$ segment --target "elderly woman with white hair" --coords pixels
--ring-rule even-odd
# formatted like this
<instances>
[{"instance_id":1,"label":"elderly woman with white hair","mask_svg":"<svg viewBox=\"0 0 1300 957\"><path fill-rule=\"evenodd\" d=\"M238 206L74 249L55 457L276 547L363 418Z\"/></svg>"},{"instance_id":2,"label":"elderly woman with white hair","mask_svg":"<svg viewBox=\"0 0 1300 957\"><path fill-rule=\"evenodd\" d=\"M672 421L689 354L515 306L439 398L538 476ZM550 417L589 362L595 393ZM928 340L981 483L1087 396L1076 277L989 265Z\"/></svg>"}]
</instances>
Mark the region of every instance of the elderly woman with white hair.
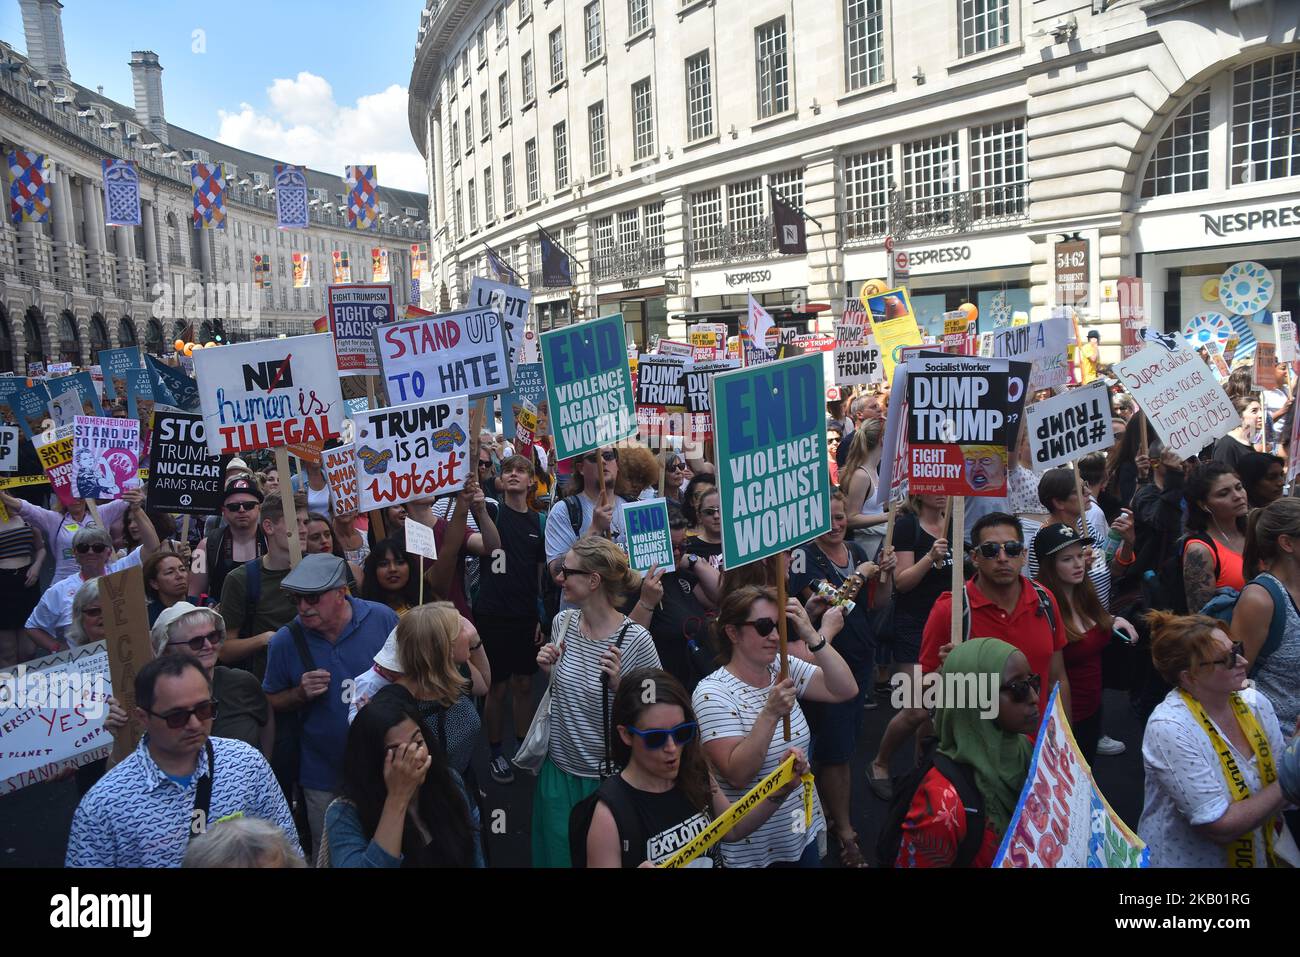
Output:
<instances>
[{"instance_id":1,"label":"elderly woman with white hair","mask_svg":"<svg viewBox=\"0 0 1300 957\"><path fill-rule=\"evenodd\" d=\"M204 834L196 836L189 843L181 867L186 868L252 868L269 869L306 867L305 862L299 853L288 844L283 830L278 826L263 819L251 817L239 817L220 821L212 825Z\"/></svg>"}]
</instances>

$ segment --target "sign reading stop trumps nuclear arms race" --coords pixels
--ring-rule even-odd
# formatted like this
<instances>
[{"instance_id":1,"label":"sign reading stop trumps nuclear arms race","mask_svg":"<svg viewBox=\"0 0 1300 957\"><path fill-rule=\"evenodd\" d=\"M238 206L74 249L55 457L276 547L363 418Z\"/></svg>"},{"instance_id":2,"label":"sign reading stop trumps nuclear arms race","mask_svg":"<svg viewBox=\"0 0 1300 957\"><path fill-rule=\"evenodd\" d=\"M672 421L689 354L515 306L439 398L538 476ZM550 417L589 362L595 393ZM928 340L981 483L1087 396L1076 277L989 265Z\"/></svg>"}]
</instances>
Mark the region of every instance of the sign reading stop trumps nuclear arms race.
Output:
<instances>
[{"instance_id":1,"label":"sign reading stop trumps nuclear arms race","mask_svg":"<svg viewBox=\"0 0 1300 957\"><path fill-rule=\"evenodd\" d=\"M434 401L453 396L464 396L474 399L510 391L509 346L506 329L499 311L489 308L466 310L417 319L397 322L374 328L376 351L382 366L390 405Z\"/></svg>"},{"instance_id":2,"label":"sign reading stop trumps nuclear arms race","mask_svg":"<svg viewBox=\"0 0 1300 957\"><path fill-rule=\"evenodd\" d=\"M722 523L723 564L728 570L784 551L829 531L831 490L825 437L824 366L821 354L810 354L715 375L713 382L713 404Z\"/></svg>"},{"instance_id":3,"label":"sign reading stop trumps nuclear arms race","mask_svg":"<svg viewBox=\"0 0 1300 957\"><path fill-rule=\"evenodd\" d=\"M552 433L555 441L555 458L563 459L587 453L636 434L637 423L622 315L612 315L542 333L541 344Z\"/></svg>"}]
</instances>

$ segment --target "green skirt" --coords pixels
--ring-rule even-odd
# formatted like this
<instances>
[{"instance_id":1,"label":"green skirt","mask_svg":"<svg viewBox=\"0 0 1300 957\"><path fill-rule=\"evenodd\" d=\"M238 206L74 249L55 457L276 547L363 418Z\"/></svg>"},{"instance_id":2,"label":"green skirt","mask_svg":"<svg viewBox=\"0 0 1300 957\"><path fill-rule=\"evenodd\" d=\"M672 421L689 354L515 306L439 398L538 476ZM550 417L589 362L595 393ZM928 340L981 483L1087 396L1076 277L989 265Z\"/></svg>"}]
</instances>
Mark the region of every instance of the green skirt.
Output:
<instances>
[{"instance_id":1,"label":"green skirt","mask_svg":"<svg viewBox=\"0 0 1300 957\"><path fill-rule=\"evenodd\" d=\"M573 807L584 798L595 792L601 783L599 778L584 778L571 775L558 768L548 757L541 767L534 792L531 837L533 868L568 868L572 866L569 848L569 817Z\"/></svg>"}]
</instances>

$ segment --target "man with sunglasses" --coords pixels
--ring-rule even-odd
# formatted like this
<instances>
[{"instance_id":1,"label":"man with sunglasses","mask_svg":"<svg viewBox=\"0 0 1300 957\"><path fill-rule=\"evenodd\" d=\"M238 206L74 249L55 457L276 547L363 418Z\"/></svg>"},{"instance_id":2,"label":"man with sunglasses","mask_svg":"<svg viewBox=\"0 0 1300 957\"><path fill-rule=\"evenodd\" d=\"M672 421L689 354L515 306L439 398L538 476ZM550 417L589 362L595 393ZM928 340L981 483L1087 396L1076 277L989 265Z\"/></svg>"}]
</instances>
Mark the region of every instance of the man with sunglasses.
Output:
<instances>
[{"instance_id":1,"label":"man with sunglasses","mask_svg":"<svg viewBox=\"0 0 1300 957\"><path fill-rule=\"evenodd\" d=\"M619 544L624 544L623 502L613 491L618 475L618 454L612 445L578 457L573 476L572 493L551 506L546 523L546 552L550 574L555 577L565 555L576 540L588 534L611 538ZM561 600L560 610L571 607ZM601 489L602 472L604 479L604 493Z\"/></svg>"},{"instance_id":2,"label":"man with sunglasses","mask_svg":"<svg viewBox=\"0 0 1300 957\"><path fill-rule=\"evenodd\" d=\"M1061 698L1066 714L1070 713L1069 685L1062 653L1067 641L1062 613L1050 592L1021 575L1026 558L1021 525L1013 515L994 511L980 518L972 529L973 560L977 574L963 586L969 625L963 624L964 637L998 637L1021 651L1028 659L1030 672L1043 678L1045 698L1056 681L1061 683ZM925 624L920 660L923 674L938 671L952 646L950 642L953 594L948 590L939 597Z\"/></svg>"},{"instance_id":3,"label":"man with sunglasses","mask_svg":"<svg viewBox=\"0 0 1300 957\"><path fill-rule=\"evenodd\" d=\"M289 810L265 757L243 741L211 736L217 708L209 679L198 659L188 654L162 655L144 665L135 676L136 720L146 731L135 751L100 780L81 800L73 819L65 862L67 867L179 867L191 838L222 818L237 815L267 820L279 827L296 853L301 853Z\"/></svg>"},{"instance_id":4,"label":"man with sunglasses","mask_svg":"<svg viewBox=\"0 0 1300 957\"><path fill-rule=\"evenodd\" d=\"M257 482L251 477L239 476L228 481L225 488L221 516L225 525L213 535L206 536L195 550L195 563L191 571L190 590L193 595L207 595L209 600L220 599L226 578L234 569L266 553L268 545L261 529L261 508L264 496Z\"/></svg>"}]
</instances>

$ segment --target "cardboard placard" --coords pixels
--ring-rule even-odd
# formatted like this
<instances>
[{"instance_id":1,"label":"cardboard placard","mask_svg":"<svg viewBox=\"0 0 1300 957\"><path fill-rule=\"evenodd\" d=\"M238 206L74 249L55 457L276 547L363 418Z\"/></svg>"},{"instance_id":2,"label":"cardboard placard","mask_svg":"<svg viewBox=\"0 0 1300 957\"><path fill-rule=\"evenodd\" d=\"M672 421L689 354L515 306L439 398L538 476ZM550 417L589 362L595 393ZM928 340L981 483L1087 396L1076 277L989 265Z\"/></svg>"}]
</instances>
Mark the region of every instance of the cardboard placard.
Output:
<instances>
[{"instance_id":1,"label":"cardboard placard","mask_svg":"<svg viewBox=\"0 0 1300 957\"><path fill-rule=\"evenodd\" d=\"M1056 316L1043 321L1008 327L985 333L981 339L980 356L1012 359L1034 363L1029 385L1031 391L1065 386L1069 380L1069 367L1066 358L1071 329L1070 319Z\"/></svg>"},{"instance_id":2,"label":"cardboard placard","mask_svg":"<svg viewBox=\"0 0 1300 957\"><path fill-rule=\"evenodd\" d=\"M516 433L516 419L525 401L531 403L539 415L538 430L537 435L546 434L549 430L549 409L546 397L545 381L542 363L540 361L533 363L519 363L513 391L503 396L501 402L503 434L508 437Z\"/></svg>"},{"instance_id":3,"label":"cardboard placard","mask_svg":"<svg viewBox=\"0 0 1300 957\"><path fill-rule=\"evenodd\" d=\"M923 344L923 337L916 320L907 290L902 287L864 298L870 320L872 335L880 351L885 377L892 380L894 366L900 360L895 350L901 346L919 346Z\"/></svg>"},{"instance_id":4,"label":"cardboard placard","mask_svg":"<svg viewBox=\"0 0 1300 957\"><path fill-rule=\"evenodd\" d=\"M1104 382L1096 381L1026 407L1025 412L1034 471L1042 471L1071 463L1093 452L1108 450L1114 443L1111 421L1112 413L1109 391Z\"/></svg>"},{"instance_id":5,"label":"cardboard placard","mask_svg":"<svg viewBox=\"0 0 1300 957\"><path fill-rule=\"evenodd\" d=\"M126 398L127 390L127 381L131 372L142 368L140 348L135 346L116 349L104 350L98 353L99 362L102 370L104 391L110 399Z\"/></svg>"},{"instance_id":6,"label":"cardboard placard","mask_svg":"<svg viewBox=\"0 0 1300 957\"><path fill-rule=\"evenodd\" d=\"M708 361L725 358L727 333L728 329L725 323L698 323L688 331L688 340L692 347L692 361Z\"/></svg>"},{"instance_id":7,"label":"cardboard placard","mask_svg":"<svg viewBox=\"0 0 1300 957\"><path fill-rule=\"evenodd\" d=\"M1241 419L1210 371L1181 335L1169 335L1147 343L1138 353L1115 364L1114 369L1125 389L1130 392L1167 448L1184 458L1190 457L1241 424Z\"/></svg>"},{"instance_id":8,"label":"cardboard placard","mask_svg":"<svg viewBox=\"0 0 1300 957\"><path fill-rule=\"evenodd\" d=\"M73 480L73 427L65 427L38 436L33 443L43 470L59 500L67 507L78 498L75 492Z\"/></svg>"},{"instance_id":9,"label":"cardboard placard","mask_svg":"<svg viewBox=\"0 0 1300 957\"><path fill-rule=\"evenodd\" d=\"M15 421L28 439L32 440L44 430L46 422L50 419L48 404L51 398L44 382L38 382L31 386L21 385L12 392L8 404L14 415Z\"/></svg>"},{"instance_id":10,"label":"cardboard placard","mask_svg":"<svg viewBox=\"0 0 1300 957\"><path fill-rule=\"evenodd\" d=\"M18 456L20 433L18 427L8 426L0 426L0 472L14 473L18 468Z\"/></svg>"},{"instance_id":11,"label":"cardboard placard","mask_svg":"<svg viewBox=\"0 0 1300 957\"><path fill-rule=\"evenodd\" d=\"M391 284L347 284L327 286L327 312L329 328L334 340L337 369L340 375L360 374L377 376L381 371L375 348L375 328L395 318L393 291Z\"/></svg>"},{"instance_id":12,"label":"cardboard placard","mask_svg":"<svg viewBox=\"0 0 1300 957\"><path fill-rule=\"evenodd\" d=\"M145 362L150 374L150 384L153 397L156 402L182 411L196 412L200 409L199 386L197 381L183 369L168 365L149 355L145 355ZM223 359L228 357L229 350L240 347L226 346L218 350L201 350L206 354L214 357L219 351Z\"/></svg>"},{"instance_id":13,"label":"cardboard placard","mask_svg":"<svg viewBox=\"0 0 1300 957\"><path fill-rule=\"evenodd\" d=\"M140 437L140 424L137 420L80 416L76 416L73 429L74 439L73 449L75 468L76 496L83 499L97 499L120 500L124 490L138 488L140 483L138 478Z\"/></svg>"},{"instance_id":14,"label":"cardboard placard","mask_svg":"<svg viewBox=\"0 0 1300 957\"><path fill-rule=\"evenodd\" d=\"M76 393L81 404L81 415L103 417L105 413L100 402L98 393L89 372L82 372L49 380L48 386L51 399L72 392Z\"/></svg>"},{"instance_id":15,"label":"cardboard placard","mask_svg":"<svg viewBox=\"0 0 1300 957\"><path fill-rule=\"evenodd\" d=\"M409 553L420 555L432 560L437 560L437 551L435 534L433 529L407 516L405 520L405 550Z\"/></svg>"},{"instance_id":16,"label":"cardboard placard","mask_svg":"<svg viewBox=\"0 0 1300 957\"><path fill-rule=\"evenodd\" d=\"M666 499L661 497L626 504L624 508L624 521L630 567L639 572L646 573L655 566L662 570L671 571L676 568L669 526Z\"/></svg>"},{"instance_id":17,"label":"cardboard placard","mask_svg":"<svg viewBox=\"0 0 1300 957\"><path fill-rule=\"evenodd\" d=\"M536 358L521 359L521 353L523 349L526 322L530 312L531 292L520 287L475 276L471 281L468 303L475 309L495 309L501 316L506 328L510 378L514 381L520 361L540 361Z\"/></svg>"},{"instance_id":18,"label":"cardboard placard","mask_svg":"<svg viewBox=\"0 0 1300 957\"><path fill-rule=\"evenodd\" d=\"M103 613L104 630L113 688L120 707L130 716L136 706L135 691L135 676L142 667L154 658L144 591L142 566L136 565L99 578L99 597ZM116 736L113 753L118 762L133 751L144 731L133 717Z\"/></svg>"},{"instance_id":19,"label":"cardboard placard","mask_svg":"<svg viewBox=\"0 0 1300 957\"><path fill-rule=\"evenodd\" d=\"M55 428L74 426L75 418L84 414L80 397L74 389L52 398L48 406L49 414Z\"/></svg>"},{"instance_id":20,"label":"cardboard placard","mask_svg":"<svg viewBox=\"0 0 1300 957\"><path fill-rule=\"evenodd\" d=\"M637 420L622 315L612 315L542 333L542 351L548 403L557 459L565 459L587 453L636 434Z\"/></svg>"},{"instance_id":21,"label":"cardboard placard","mask_svg":"<svg viewBox=\"0 0 1300 957\"><path fill-rule=\"evenodd\" d=\"M333 510L336 515L358 513L360 504L356 457L354 442L323 451L322 464L330 489Z\"/></svg>"},{"instance_id":22,"label":"cardboard placard","mask_svg":"<svg viewBox=\"0 0 1300 957\"><path fill-rule=\"evenodd\" d=\"M657 406L666 409L680 409L686 406L686 385L685 378L688 361L680 357L660 355L645 355L638 363L636 399L637 405Z\"/></svg>"},{"instance_id":23,"label":"cardboard placard","mask_svg":"<svg viewBox=\"0 0 1300 957\"><path fill-rule=\"evenodd\" d=\"M511 387L507 335L501 314L492 309L472 309L391 323L375 330L376 351L380 361L390 403L400 405L418 401L428 402L456 396L467 396L470 400L509 391Z\"/></svg>"},{"instance_id":24,"label":"cardboard placard","mask_svg":"<svg viewBox=\"0 0 1300 957\"><path fill-rule=\"evenodd\" d=\"M1141 279L1134 277L1120 277L1116 282L1121 334L1121 358L1128 358L1142 348L1142 331L1148 325L1143 299L1143 287Z\"/></svg>"},{"instance_id":25,"label":"cardboard placard","mask_svg":"<svg viewBox=\"0 0 1300 957\"><path fill-rule=\"evenodd\" d=\"M1255 350L1252 376L1254 388L1261 390L1270 390L1278 388L1277 363L1275 348L1273 343L1258 342Z\"/></svg>"},{"instance_id":26,"label":"cardboard placard","mask_svg":"<svg viewBox=\"0 0 1300 957\"><path fill-rule=\"evenodd\" d=\"M840 386L867 385L885 381L885 371L880 349L874 345L860 340L855 343L837 346L834 352L835 366L835 383Z\"/></svg>"},{"instance_id":27,"label":"cardboard placard","mask_svg":"<svg viewBox=\"0 0 1300 957\"><path fill-rule=\"evenodd\" d=\"M368 511L460 490L472 471L469 461L470 435L470 407L467 397L457 396L433 402L421 402L395 407L367 411L356 418L356 470L361 511Z\"/></svg>"},{"instance_id":28,"label":"cardboard placard","mask_svg":"<svg viewBox=\"0 0 1300 957\"><path fill-rule=\"evenodd\" d=\"M712 380L717 373L739 368L739 359L720 359L707 362L694 362L686 367L685 382L685 408L688 413L701 414L712 413Z\"/></svg>"},{"instance_id":29,"label":"cardboard placard","mask_svg":"<svg viewBox=\"0 0 1300 957\"><path fill-rule=\"evenodd\" d=\"M147 507L152 510L198 515L214 514L220 510L223 497L224 462L209 451L202 416L164 408L156 413L154 438L151 453L151 475L147 493Z\"/></svg>"}]
</instances>

